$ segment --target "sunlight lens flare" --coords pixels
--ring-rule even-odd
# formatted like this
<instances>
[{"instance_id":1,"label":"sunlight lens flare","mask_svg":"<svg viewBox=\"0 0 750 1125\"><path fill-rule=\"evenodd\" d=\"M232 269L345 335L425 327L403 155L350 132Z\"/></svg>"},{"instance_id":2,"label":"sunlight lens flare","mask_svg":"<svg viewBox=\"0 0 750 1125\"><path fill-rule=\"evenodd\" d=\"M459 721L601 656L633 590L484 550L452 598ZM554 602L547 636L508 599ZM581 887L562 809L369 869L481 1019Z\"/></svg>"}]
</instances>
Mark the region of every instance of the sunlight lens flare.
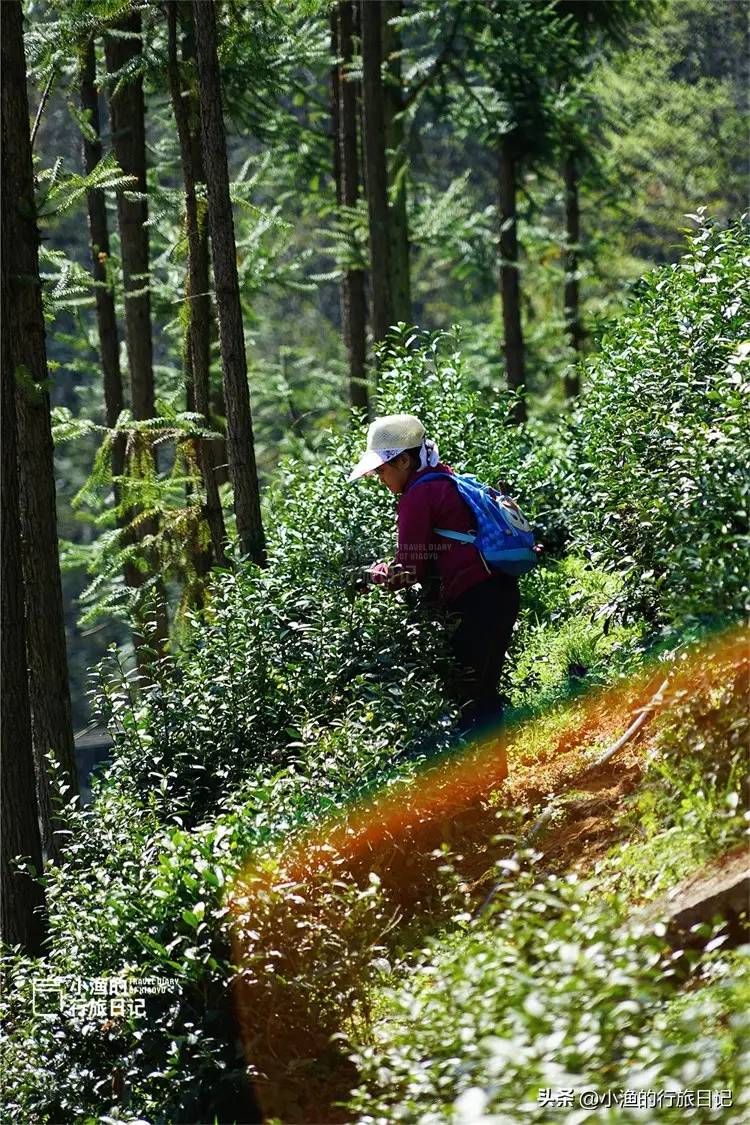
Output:
<instances>
[{"instance_id":1,"label":"sunlight lens flare","mask_svg":"<svg viewBox=\"0 0 750 1125\"><path fill-rule=\"evenodd\" d=\"M325 988L347 995L346 981L361 972L390 928L439 917L447 847L465 885L484 893L497 874L496 862L513 853L518 841L502 834L502 812L522 804L528 815L555 792L569 787L607 748L617 742L639 711L648 708L668 672L668 684L658 708L669 710L670 702L704 692L746 670L750 660L747 628L734 627L622 682L583 695L519 724L483 734L466 747L428 763L410 779L396 781L314 826L278 842L272 851L250 858L228 891L235 978L234 999L247 1057L262 1072L257 1080L261 1098L273 1085L274 1059L295 1057L311 1059L328 1050L334 1023L325 1015ZM332 953L321 937L332 934Z\"/></svg>"}]
</instances>

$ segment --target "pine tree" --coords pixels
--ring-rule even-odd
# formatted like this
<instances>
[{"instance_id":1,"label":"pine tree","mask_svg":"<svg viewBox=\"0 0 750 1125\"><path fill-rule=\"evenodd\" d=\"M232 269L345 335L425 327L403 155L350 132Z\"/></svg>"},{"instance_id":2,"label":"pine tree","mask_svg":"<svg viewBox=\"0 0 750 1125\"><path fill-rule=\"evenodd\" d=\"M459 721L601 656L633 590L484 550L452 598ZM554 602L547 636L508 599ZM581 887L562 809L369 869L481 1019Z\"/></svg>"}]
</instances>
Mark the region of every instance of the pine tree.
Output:
<instances>
[{"instance_id":1,"label":"pine tree","mask_svg":"<svg viewBox=\"0 0 750 1125\"><path fill-rule=\"evenodd\" d=\"M510 390L519 391L525 385L525 365L523 331L521 316L518 245L517 234L517 173L518 159L513 137L506 134L502 136L498 148L498 197L500 284L503 324L503 343L507 382ZM526 419L526 405L523 396L516 399L513 412L514 420L520 423Z\"/></svg>"},{"instance_id":2,"label":"pine tree","mask_svg":"<svg viewBox=\"0 0 750 1125\"><path fill-rule=\"evenodd\" d=\"M382 49L384 65L383 98L385 141L388 154L389 209L388 213L390 290L394 321L410 324L412 318L410 272L410 247L407 208L407 178L408 162L405 147L404 113L405 107L402 85L401 64L401 35L395 23L402 11L402 0L382 0Z\"/></svg>"},{"instance_id":3,"label":"pine tree","mask_svg":"<svg viewBox=\"0 0 750 1125\"><path fill-rule=\"evenodd\" d=\"M177 125L185 190L185 208L188 245L188 260L186 352L190 375L188 384L192 399L191 406L209 422L211 304L209 288L209 252L205 205L201 211L197 194L197 184L205 180L200 141L200 116L194 89L183 87L177 52L178 0L167 0L168 37L168 71L173 110ZM206 495L205 516L209 529L214 560L220 566L228 566L225 550L226 533L215 470L214 451L210 440L198 439L198 450L200 469ZM191 18L186 39L190 43L194 38Z\"/></svg>"},{"instance_id":4,"label":"pine tree","mask_svg":"<svg viewBox=\"0 0 750 1125\"><path fill-rule=\"evenodd\" d=\"M362 57L363 61L363 115L366 182L369 222L371 313L372 338L376 343L384 339L394 320L394 311L391 290L391 281L385 122L382 74L382 32L383 16L381 0L361 0Z\"/></svg>"},{"instance_id":5,"label":"pine tree","mask_svg":"<svg viewBox=\"0 0 750 1125\"><path fill-rule=\"evenodd\" d=\"M4 400L8 395L8 384L15 385L15 428L12 409L8 418L11 449L15 430L19 489L25 616L26 653L21 643L18 600L8 622L19 646L13 658L25 668L27 662L38 800L44 847L48 856L59 860L62 854L61 839L54 831L64 826L54 813L50 780L45 755L54 750L69 797L78 792L71 717L64 618L57 535L56 504L47 362L38 255L38 234L31 153L21 6L13 0L2 5L3 309L3 372ZM18 745L6 744L5 751L19 754L19 765L28 786L28 762L24 763L26 738L22 684L12 686L10 699L15 702ZM14 539L14 500L11 495L10 520L11 577L18 580ZM32 843L33 832L27 824L23 835ZM11 468L7 485L13 491L15 476ZM4 450L3 462L6 467L8 455Z\"/></svg>"},{"instance_id":6,"label":"pine tree","mask_svg":"<svg viewBox=\"0 0 750 1125\"><path fill-rule=\"evenodd\" d=\"M560 87L574 80L579 64L576 41L566 20L555 13L551 4L539 4L531 0L517 0L511 5L486 4L469 0L464 6L453 0L463 14L463 33L460 55L449 64L455 81L454 96L462 131L482 139L496 155L499 272L503 323L503 348L507 385L516 392L525 385L526 369L521 306L520 260L517 229L517 199L525 170L549 158L556 149ZM513 410L513 419L520 423L526 419L526 400L519 394Z\"/></svg>"},{"instance_id":7,"label":"pine tree","mask_svg":"<svg viewBox=\"0 0 750 1125\"><path fill-rule=\"evenodd\" d=\"M104 194L98 190L89 190L86 195L91 249L92 269L95 285L96 312L107 426L114 429L124 404L119 352L119 338L113 289L107 268L110 256L109 234ZM83 170L85 175L92 173L102 159L102 149L98 93L96 83L96 67L94 41L90 37L81 47L79 80L81 109L86 119L82 135ZM115 478L123 475L125 455L124 441L122 437L112 445L112 473ZM115 493L119 503L118 490L115 486Z\"/></svg>"},{"instance_id":8,"label":"pine tree","mask_svg":"<svg viewBox=\"0 0 750 1125\"><path fill-rule=\"evenodd\" d=\"M580 306L580 243L581 235L579 189L581 165L592 161L591 153L586 150L580 121L578 127L568 130L562 141L563 156L562 167L565 212L564 287L564 315L566 330L571 348L576 356L581 352L586 337ZM610 50L624 47L632 24L654 9L654 0L610 0L605 4L591 0L556 0L556 10L574 21L582 53L590 53L595 45ZM578 364L574 362L566 369L564 381L565 396L569 400L574 400L580 394L580 378Z\"/></svg>"},{"instance_id":9,"label":"pine tree","mask_svg":"<svg viewBox=\"0 0 750 1125\"><path fill-rule=\"evenodd\" d=\"M124 406L119 339L114 292L109 267L110 247L105 198L101 190L93 188L86 192L92 272L95 285L96 318L103 383L106 425L111 429L115 428ZM103 152L97 83L95 46L93 37L88 37L80 47L79 70L79 89L81 110L84 118L82 133L82 159L84 175L90 175L102 160ZM126 472L125 433L114 436L111 451L111 467L115 505L120 509L121 489L118 480ZM127 587L136 588L142 584L142 576L135 564L128 560L122 566ZM122 513L118 517L118 525L127 539L127 518ZM141 637L136 633L134 640L136 646Z\"/></svg>"},{"instance_id":10,"label":"pine tree","mask_svg":"<svg viewBox=\"0 0 750 1125\"><path fill-rule=\"evenodd\" d=\"M233 217L230 195L225 132L223 120L214 0L192 0L198 64L201 129L209 207L209 217L227 419L227 435L230 475L234 491L234 504L240 550L259 565L264 565L266 559L248 384L245 346L238 278Z\"/></svg>"},{"instance_id":11,"label":"pine tree","mask_svg":"<svg viewBox=\"0 0 750 1125\"><path fill-rule=\"evenodd\" d=\"M576 356L581 351L585 337L580 309L579 252L580 240L580 214L577 159L573 151L569 149L564 158L562 171L564 190L565 218L565 241L564 264L565 275L564 288L564 318L570 344ZM566 369L564 381L566 399L575 399L580 392L580 379L578 365L574 362Z\"/></svg>"},{"instance_id":12,"label":"pine tree","mask_svg":"<svg viewBox=\"0 0 750 1125\"><path fill-rule=\"evenodd\" d=\"M142 75L126 76L120 73L136 63L141 52L141 10L133 10L130 15L105 34L105 53L109 74L121 76L109 92L110 122L113 148L120 168L134 180L132 189L117 191L117 205L125 294L125 323L133 417L141 421L155 416L155 402L149 281L149 250L145 128L145 107Z\"/></svg>"},{"instance_id":13,"label":"pine tree","mask_svg":"<svg viewBox=\"0 0 750 1125\"><path fill-rule=\"evenodd\" d=\"M337 188L337 203L347 209L355 209L359 196L359 169L357 111L357 95L355 81L348 73L353 59L353 0L342 0L332 12L332 43L335 60L333 75L334 165ZM366 312L364 270L348 265L342 278L341 291L342 332L348 356L350 396L352 407L368 411L368 398L366 376Z\"/></svg>"},{"instance_id":14,"label":"pine tree","mask_svg":"<svg viewBox=\"0 0 750 1125\"><path fill-rule=\"evenodd\" d=\"M112 142L117 161L123 173L133 178L131 190L121 188L117 193L117 208L124 287L125 333L128 358L131 408L135 421L149 420L155 416L155 399L149 270L149 248L146 158L145 107L142 75L137 68L142 46L141 10L134 7L129 14L106 32L104 38L106 65L112 81L109 92L109 111ZM148 675L148 641L152 642L156 651L160 652L168 636L167 600L161 579L157 574L155 582L155 615L153 636L149 638L135 632L134 637L141 672ZM126 518L137 521L136 537L142 538L157 531L154 518L142 519L132 510ZM128 576L135 585L143 584L143 575L131 569Z\"/></svg>"},{"instance_id":15,"label":"pine tree","mask_svg":"<svg viewBox=\"0 0 750 1125\"><path fill-rule=\"evenodd\" d=\"M29 857L39 873L42 869L42 851L39 827L26 656L27 646L23 583L17 448L14 363L8 327L12 317L10 263L13 208L8 188L2 194L2 325L2 401L0 454L2 458L2 559L0 655L2 710L2 752L0 756L0 789L2 813L0 894L2 898L1 932L3 940L10 944L20 943L32 956L40 953L44 926L38 910L45 901L40 885L14 870L12 860L20 855ZM5 164L14 148L9 133L29 124L16 118L10 81L15 76L12 55L22 51L20 4L2 6L2 182L9 185L10 173Z\"/></svg>"},{"instance_id":16,"label":"pine tree","mask_svg":"<svg viewBox=\"0 0 750 1125\"><path fill-rule=\"evenodd\" d=\"M13 861L17 856L29 857L38 872L42 871L42 852L39 825L26 662L26 633L21 548L14 380L8 333L2 335L2 446L2 582L0 586L2 620L0 666L2 701L2 753L0 757L0 787L2 824L0 894L2 901L1 931L3 940L10 944L20 943L32 956L40 953L43 925L38 909L45 903L41 885L14 870ZM3 322L7 324L9 282L6 276L7 257L3 246L2 308ZM8 15L11 5L3 6L3 45L9 44L10 32Z\"/></svg>"}]
</instances>

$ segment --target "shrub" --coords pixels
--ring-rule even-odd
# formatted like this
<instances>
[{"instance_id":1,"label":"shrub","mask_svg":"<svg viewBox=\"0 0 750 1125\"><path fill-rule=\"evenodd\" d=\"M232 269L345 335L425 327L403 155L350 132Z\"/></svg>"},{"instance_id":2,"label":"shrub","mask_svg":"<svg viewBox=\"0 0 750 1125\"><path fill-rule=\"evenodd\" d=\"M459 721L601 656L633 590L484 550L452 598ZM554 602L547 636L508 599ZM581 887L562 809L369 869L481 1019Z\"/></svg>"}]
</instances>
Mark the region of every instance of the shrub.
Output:
<instances>
[{"instance_id":1,"label":"shrub","mask_svg":"<svg viewBox=\"0 0 750 1125\"><path fill-rule=\"evenodd\" d=\"M735 1110L704 1110L701 1120L738 1123L744 1119L742 1096L748 1072L739 1045L748 1020L740 1014L748 989L747 959L725 956L704 967L702 978L714 981L713 995L691 994L678 998L674 981L679 964L664 947L657 924L653 929L627 923L628 904L621 896L597 897L592 883L553 876L538 881L523 875L491 923L469 924L451 938L433 939L412 963L402 963L377 998L378 1019L367 1034L360 1032L353 1057L362 1078L348 1108L360 1125L380 1125L400 1121L467 1123L486 1119L514 1123L559 1120L566 1110L544 1104L543 1091L594 1089L602 1097L608 1091L707 1088L735 1090ZM682 1122L687 1114L685 1108L659 1109L659 1120ZM569 1107L570 1120L594 1120L575 1100ZM606 1110L610 1120L633 1120L628 1110Z\"/></svg>"},{"instance_id":2,"label":"shrub","mask_svg":"<svg viewBox=\"0 0 750 1125\"><path fill-rule=\"evenodd\" d=\"M704 1107L699 1119L737 1125L747 1117L748 1073L746 1005L750 983L748 947L717 953L727 938L722 931L713 937L702 956L666 947L659 918L634 915L633 898L652 898L693 872L708 859L743 843L747 832L746 743L747 659L734 634L692 655L693 670L680 680L680 659L666 709L656 720L645 765L645 780L627 815L633 835L601 862L588 880L503 867L494 914L475 918L453 933L435 935L417 955L403 954L369 999L378 1021L350 1024L350 1039L361 1082L349 1105L361 1125L401 1121L559 1121L562 1107L546 1106L540 1092L592 1088L597 1091L711 1089L732 1091L733 1106ZM688 1115L685 1106L658 1109L659 1120L682 1122ZM613 1105L606 1119L628 1121L644 1115ZM593 1120L575 1101L570 1107L570 1120Z\"/></svg>"},{"instance_id":3,"label":"shrub","mask_svg":"<svg viewBox=\"0 0 750 1125\"><path fill-rule=\"evenodd\" d=\"M112 765L93 785L93 807L73 814L66 862L46 874L51 940L47 956L38 962L10 953L5 1008L8 1023L6 1108L17 1120L99 1120L103 1114L147 1117L155 1122L208 1120L223 1097L241 1090L245 1066L231 1021L230 986L233 974L224 890L247 862L279 864L278 847L299 831L393 779L412 776L424 751L448 747L453 714L445 703L439 670L445 655L440 632L410 594L357 593L353 581L361 564L394 552L394 499L373 480L349 487L345 477L364 441L360 427L343 437L331 437L319 465L284 461L266 503L270 566L263 572L247 564L215 576L202 616L187 617L180 648L158 665L156 682L135 699L121 667L103 669L99 694L100 715L116 739ZM564 442L542 426L512 427L507 392L488 398L465 390L463 363L452 336L391 338L383 356L379 411L419 413L447 461L490 482L506 479L554 554L566 543L570 464ZM286 903L283 887L263 904L245 960L269 1014L287 1002L300 1027L327 1033L354 1005L366 977L365 966L387 920L367 887L312 884L302 893L311 910L289 976L272 979L270 967ZM574 560L542 568L528 580L519 637L523 652L514 674L517 696L559 693L572 664L590 661L596 678L609 677L619 644L627 652L641 637L638 625L607 633L602 612L619 595L621 579ZM116 1018L105 1028L90 1019L33 1013L31 978L51 974L174 977L181 991L157 999L145 1028L136 1018ZM287 1085L300 1091L310 1071L301 1064ZM540 653L555 650L546 675L534 672ZM320 998L334 976L342 987Z\"/></svg>"},{"instance_id":4,"label":"shrub","mask_svg":"<svg viewBox=\"0 0 750 1125\"><path fill-rule=\"evenodd\" d=\"M613 622L612 604L622 592L622 583L618 575L597 570L575 555L570 555L560 561L547 562L527 577L524 584L524 607L514 639L508 676L513 704L518 707L541 707L593 683L609 682L636 664L643 641L643 625L639 622L627 625Z\"/></svg>"},{"instance_id":5,"label":"shrub","mask_svg":"<svg viewBox=\"0 0 750 1125\"><path fill-rule=\"evenodd\" d=\"M688 250L679 263L656 271L640 281L634 304L603 339L600 353L589 364L584 398L573 427L574 475L568 501L575 538L595 563L620 574L625 582L625 608L661 625L711 620L741 613L747 597L748 459L748 398L750 298L747 275L750 264L750 234L744 221L722 231L701 219L689 241Z\"/></svg>"}]
</instances>

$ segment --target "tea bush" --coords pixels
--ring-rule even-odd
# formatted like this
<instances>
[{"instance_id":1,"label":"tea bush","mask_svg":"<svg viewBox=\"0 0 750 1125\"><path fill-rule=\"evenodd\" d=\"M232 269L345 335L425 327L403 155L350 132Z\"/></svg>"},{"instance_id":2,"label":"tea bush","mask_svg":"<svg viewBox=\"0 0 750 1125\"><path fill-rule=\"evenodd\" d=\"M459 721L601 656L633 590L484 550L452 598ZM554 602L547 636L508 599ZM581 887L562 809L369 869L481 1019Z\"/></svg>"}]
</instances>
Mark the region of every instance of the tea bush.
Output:
<instances>
[{"instance_id":1,"label":"tea bush","mask_svg":"<svg viewBox=\"0 0 750 1125\"><path fill-rule=\"evenodd\" d=\"M93 785L93 807L73 812L65 864L45 874L50 920L49 951L38 962L6 950L5 1111L18 1121L145 1119L157 1123L204 1120L248 1102L245 1066L229 999L233 973L225 890L245 864L280 864L278 850L304 828L377 788L413 774L428 753L448 749L454 717L440 681L446 654L441 631L413 593L357 592L355 578L361 565L394 553L395 501L375 480L347 486L345 478L363 443L362 426L321 446L319 461L284 460L264 501L270 563L264 572L244 563L215 575L202 615L186 619L180 646L157 666L155 683L136 696L117 662L102 669L97 706L115 741L112 764ZM537 527L547 561L527 579L509 679L516 706L557 698L575 681L609 679L636 659L647 638L639 606L660 622L736 608L741 591L737 511L745 494L733 462L740 444L738 392L745 359L736 349L740 313L718 293L742 295L737 264L744 252L741 234L708 232L682 267L651 283L671 328L654 336L656 297L643 296L630 325L606 341L597 379L571 430L539 424L510 425L511 395L467 390L466 367L455 335L394 334L381 355L378 411L417 413L439 443L443 460L493 483L504 479ZM314 904L292 973L272 976L283 896L271 897L246 949L246 966L261 979L268 1011L284 1000L303 1022L314 1007L327 1031L366 998L367 968L384 923L373 888L335 884L297 889ZM127 1016L108 1021L33 1012L32 978L54 975L174 977L180 992L152 998L147 1025ZM645 358L662 373L662 334L677 358L681 342L694 340L701 393L685 378L649 388ZM709 514L696 502L676 504L684 481L700 480L714 506ZM439 1053L433 1068L413 1081L430 1083L432 1071L455 1097L462 1093ZM580 1063L616 1050L608 1030ZM588 984L617 992L597 961ZM553 947L559 938L554 904L547 923ZM592 912L590 935L603 934L604 915ZM459 961L445 978L460 995ZM666 461L654 434L672 434ZM657 500L649 504L645 472L652 473ZM442 1014L445 1047L458 1050ZM306 1081L303 1070L287 1079L290 1090ZM641 952L635 951L634 979L641 981ZM467 981L484 971L466 960ZM705 287L706 309L696 301L695 286ZM694 463L676 447L692 442ZM658 1002L661 984L643 984ZM639 353L636 329L651 343ZM550 967L550 984L565 989Z\"/></svg>"},{"instance_id":2,"label":"tea bush","mask_svg":"<svg viewBox=\"0 0 750 1125\"><path fill-rule=\"evenodd\" d=\"M578 557L571 555L559 561L551 561L529 574L524 583L524 608L514 640L512 661L507 675L512 703L519 708L538 708L592 684L609 682L633 668L642 654L646 637L643 623L638 621L626 625L614 620L613 604L623 591L623 583L617 574L597 570Z\"/></svg>"},{"instance_id":3,"label":"tea bush","mask_svg":"<svg viewBox=\"0 0 750 1125\"><path fill-rule=\"evenodd\" d=\"M368 1034L360 1034L354 1056L362 1080L349 1105L353 1119L365 1125L405 1121L466 1123L484 1119L508 1122L559 1120L562 1109L544 1104L543 1091L594 1089L598 1092L645 1089L668 1090L702 1087L734 1091L734 1109L702 1109L700 1120L739 1123L745 1117L748 1065L740 1044L749 1024L742 1008L750 989L747 959L735 956L720 957L702 971L715 988L710 999L699 992L677 998L674 979L680 968L655 931L627 922L628 903L620 896L599 897L592 883L552 876L536 882L531 874L520 879L493 921L466 926L451 938L433 939L414 961L399 966L394 981L384 986L376 1002L378 1018ZM641 1120L643 1111L607 1109L607 1121ZM595 1120L597 1114L572 1102L567 1120ZM659 1109L659 1120L682 1122L687 1116L685 1108Z\"/></svg>"},{"instance_id":4,"label":"tea bush","mask_svg":"<svg viewBox=\"0 0 750 1125\"><path fill-rule=\"evenodd\" d=\"M344 481L362 434L331 440L322 464L285 463L266 506L270 566L262 573L249 565L217 576L203 617L187 621L180 650L159 664L155 684L135 699L127 676L115 664L102 670L98 706L115 740L112 765L93 786L94 806L71 815L71 837L65 864L46 875L50 916L50 954L42 963L11 957L8 967L6 1064L13 1078L5 1103L16 1118L50 1121L125 1112L161 1121L205 1119L218 1087L241 1090L244 1065L228 1016L231 966L224 890L245 861L366 792L417 767L404 752L429 738L429 750L447 747L451 721L437 673L443 656L440 634L410 595L358 594L353 583L360 565L394 549L393 503L375 481L353 488ZM97 1022L59 1014L36 1016L31 1007L31 977L168 976L178 980L180 992L152 1001L147 1031L134 1020L119 1017L103 1030ZM354 969L366 959L361 910L347 908L343 900L319 917L316 936L303 958L310 981L328 956L339 966L340 991L327 1000L337 1015L345 1007ZM261 963L273 950L275 912L245 951L248 964ZM321 999L300 974L297 1007ZM461 424L460 382L453 390L454 441ZM421 380L425 362L421 350L414 349L412 379ZM356 887L335 892L358 900Z\"/></svg>"},{"instance_id":5,"label":"tea bush","mask_svg":"<svg viewBox=\"0 0 750 1125\"><path fill-rule=\"evenodd\" d=\"M574 539L596 565L621 574L626 584L625 609L661 625L730 618L742 614L748 593L747 542L750 481L747 470L748 456L750 365L750 228L745 220L723 230L694 215L700 222L681 261L643 277L630 310L605 334L599 354L589 363L584 396L572 430L572 477L567 503Z\"/></svg>"},{"instance_id":6,"label":"tea bush","mask_svg":"<svg viewBox=\"0 0 750 1125\"><path fill-rule=\"evenodd\" d=\"M632 832L583 882L576 876L542 875L532 863L518 874L501 869L501 901L491 916L470 918L455 932L437 934L416 956L405 951L369 998L376 1020L350 1024L350 1042L362 1081L349 1106L361 1125L400 1121L558 1121L563 1108L546 1105L541 1092L565 1089L606 1091L711 1089L731 1091L733 1105L700 1107L694 1119L737 1125L747 1116L750 1057L747 1052L750 946L719 954L726 937L721 927L700 961L694 952L667 949L659 920L634 913L633 899L653 899L714 857L746 842L749 818L746 770L748 662L719 648L698 662L692 685L676 688L652 732L644 783L634 795L626 821ZM643 1120L643 1110L613 1106L606 1110L608 1121ZM681 1122L691 1117L687 1107L658 1107L659 1120ZM567 1119L585 1121L599 1118L573 1102Z\"/></svg>"}]
</instances>

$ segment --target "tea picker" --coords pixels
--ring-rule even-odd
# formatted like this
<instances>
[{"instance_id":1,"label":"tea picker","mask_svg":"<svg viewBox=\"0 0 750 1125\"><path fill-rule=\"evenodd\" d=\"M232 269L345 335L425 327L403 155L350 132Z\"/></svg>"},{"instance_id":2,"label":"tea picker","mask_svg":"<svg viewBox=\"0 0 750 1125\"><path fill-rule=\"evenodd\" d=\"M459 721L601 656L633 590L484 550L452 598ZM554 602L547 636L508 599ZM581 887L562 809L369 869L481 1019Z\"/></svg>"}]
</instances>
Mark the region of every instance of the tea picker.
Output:
<instances>
[{"instance_id":1,"label":"tea picker","mask_svg":"<svg viewBox=\"0 0 750 1125\"><path fill-rule=\"evenodd\" d=\"M518 577L537 565L537 551L529 524L509 496L440 461L436 442L428 437L419 418L405 413L376 418L368 429L366 450L347 479L351 482L373 474L398 498L398 547L393 563L379 562L366 569L366 582L394 591L420 582L427 598L447 623L454 666L448 688L461 711L461 734L474 733L494 727L502 717L502 700L497 686L519 609Z\"/></svg>"}]
</instances>

